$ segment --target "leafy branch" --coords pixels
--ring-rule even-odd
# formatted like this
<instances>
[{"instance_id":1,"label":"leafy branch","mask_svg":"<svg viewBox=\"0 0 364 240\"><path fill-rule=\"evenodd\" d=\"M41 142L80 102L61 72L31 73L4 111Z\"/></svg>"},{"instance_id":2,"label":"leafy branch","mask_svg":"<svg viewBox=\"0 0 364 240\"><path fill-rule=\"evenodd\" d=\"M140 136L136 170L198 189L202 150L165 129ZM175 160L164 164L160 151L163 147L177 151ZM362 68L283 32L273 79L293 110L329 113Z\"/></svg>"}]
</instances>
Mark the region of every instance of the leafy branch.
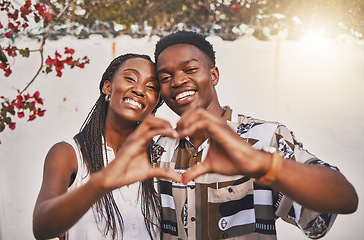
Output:
<instances>
[{"instance_id":1,"label":"leafy branch","mask_svg":"<svg viewBox=\"0 0 364 240\"><path fill-rule=\"evenodd\" d=\"M61 77L65 65L70 67L71 69L75 67L84 68L85 64L89 63L87 56L76 59L73 58L74 50L66 47L63 56L56 50L54 58L48 56L44 62L44 46L50 34L58 20L62 16L73 1L68 1L62 10L58 12L57 16L52 21L52 15L47 10L45 5L38 3L34 4L29 0L25 1L24 5L17 9L13 6L11 2L7 0L2 0L0 3L0 11L6 12L8 17L8 21L6 29L0 21L0 29L5 29L4 39L8 39L9 42L7 47L0 46L0 69L3 70L5 78L13 74L7 57L14 58L20 56L28 58L31 52L39 52L40 56L40 65L36 73L30 81L21 91L17 89L18 95L12 100L4 96L0 96L0 133L8 127L14 131L16 124L11 117L16 116L22 119L27 111L29 116L28 121L32 121L38 116L44 116L45 111L38 106L44 104L38 90L32 95L24 93L34 82L41 72L47 74L54 70L57 72L57 77ZM13 43L20 32L28 28L30 23L29 18L31 17L37 23L43 22L43 27L48 29L45 35L42 37L39 49L31 50L28 48L21 49L16 47Z\"/></svg>"}]
</instances>

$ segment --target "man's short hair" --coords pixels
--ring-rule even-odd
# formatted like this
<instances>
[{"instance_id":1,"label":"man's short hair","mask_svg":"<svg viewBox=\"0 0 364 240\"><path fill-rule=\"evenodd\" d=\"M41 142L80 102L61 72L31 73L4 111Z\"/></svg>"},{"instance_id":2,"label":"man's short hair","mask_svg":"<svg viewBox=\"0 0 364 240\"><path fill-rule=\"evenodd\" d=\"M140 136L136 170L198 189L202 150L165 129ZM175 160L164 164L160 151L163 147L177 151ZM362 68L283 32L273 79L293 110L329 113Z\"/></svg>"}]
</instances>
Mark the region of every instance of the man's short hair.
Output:
<instances>
[{"instance_id":1,"label":"man's short hair","mask_svg":"<svg viewBox=\"0 0 364 240\"><path fill-rule=\"evenodd\" d=\"M156 64L159 56L165 49L171 46L178 44L187 44L192 45L198 48L207 55L207 56L211 61L214 66L215 66L215 53L211 44L211 43L206 40L205 37L195 32L191 31L178 31L176 32L171 34L164 37L157 42L154 55Z\"/></svg>"}]
</instances>

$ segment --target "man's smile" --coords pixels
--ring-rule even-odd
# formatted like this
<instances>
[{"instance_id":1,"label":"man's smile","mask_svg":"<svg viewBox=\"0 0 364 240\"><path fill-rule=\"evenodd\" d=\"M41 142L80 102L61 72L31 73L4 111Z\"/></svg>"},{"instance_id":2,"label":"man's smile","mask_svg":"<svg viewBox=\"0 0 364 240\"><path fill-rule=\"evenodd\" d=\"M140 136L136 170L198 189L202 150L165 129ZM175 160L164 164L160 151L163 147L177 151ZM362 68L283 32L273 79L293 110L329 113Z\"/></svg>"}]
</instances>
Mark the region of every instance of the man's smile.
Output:
<instances>
[{"instance_id":1,"label":"man's smile","mask_svg":"<svg viewBox=\"0 0 364 240\"><path fill-rule=\"evenodd\" d=\"M196 91L187 91L180 93L175 97L176 101L179 101L189 97L195 95Z\"/></svg>"}]
</instances>

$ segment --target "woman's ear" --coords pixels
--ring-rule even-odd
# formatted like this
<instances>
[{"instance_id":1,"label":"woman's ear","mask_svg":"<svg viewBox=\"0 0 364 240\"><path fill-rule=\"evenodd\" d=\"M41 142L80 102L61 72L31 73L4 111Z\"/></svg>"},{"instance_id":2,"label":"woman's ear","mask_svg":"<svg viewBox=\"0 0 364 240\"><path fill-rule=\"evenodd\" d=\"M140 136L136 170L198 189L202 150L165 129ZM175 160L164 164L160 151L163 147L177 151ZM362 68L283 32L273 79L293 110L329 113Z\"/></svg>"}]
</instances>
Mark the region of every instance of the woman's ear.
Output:
<instances>
[{"instance_id":1,"label":"woman's ear","mask_svg":"<svg viewBox=\"0 0 364 240\"><path fill-rule=\"evenodd\" d=\"M104 83L102 90L102 92L106 95L111 95L111 85L110 81L106 80Z\"/></svg>"},{"instance_id":2,"label":"woman's ear","mask_svg":"<svg viewBox=\"0 0 364 240\"><path fill-rule=\"evenodd\" d=\"M215 86L218 84L219 80L219 71L217 66L213 66L215 67L211 68L212 82L214 87Z\"/></svg>"}]
</instances>

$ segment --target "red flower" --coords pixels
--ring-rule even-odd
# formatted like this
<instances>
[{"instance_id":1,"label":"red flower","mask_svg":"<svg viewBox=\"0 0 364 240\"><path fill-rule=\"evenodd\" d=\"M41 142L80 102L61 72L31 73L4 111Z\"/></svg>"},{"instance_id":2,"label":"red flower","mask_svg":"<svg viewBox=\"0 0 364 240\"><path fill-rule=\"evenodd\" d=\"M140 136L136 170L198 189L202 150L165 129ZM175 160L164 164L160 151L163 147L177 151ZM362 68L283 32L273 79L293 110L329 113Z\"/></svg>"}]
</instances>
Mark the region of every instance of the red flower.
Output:
<instances>
[{"instance_id":1,"label":"red flower","mask_svg":"<svg viewBox=\"0 0 364 240\"><path fill-rule=\"evenodd\" d=\"M24 104L20 101L18 101L17 103L16 101L15 107L19 109L23 109L24 108Z\"/></svg>"},{"instance_id":2,"label":"red flower","mask_svg":"<svg viewBox=\"0 0 364 240\"><path fill-rule=\"evenodd\" d=\"M28 27L29 25L27 23L23 23L22 26L24 29Z\"/></svg>"},{"instance_id":3,"label":"red flower","mask_svg":"<svg viewBox=\"0 0 364 240\"><path fill-rule=\"evenodd\" d=\"M4 74L7 78L10 74L11 76L12 70L11 72L10 65L6 62L0 62L0 69L1 69L6 73Z\"/></svg>"},{"instance_id":4,"label":"red flower","mask_svg":"<svg viewBox=\"0 0 364 240\"><path fill-rule=\"evenodd\" d=\"M4 49L7 53L9 56L14 57L15 57L15 53L14 55L15 49L10 45Z\"/></svg>"},{"instance_id":5,"label":"red flower","mask_svg":"<svg viewBox=\"0 0 364 240\"><path fill-rule=\"evenodd\" d=\"M6 34L5 32L5 37L11 39L9 38L13 38L13 36L11 32L7 32Z\"/></svg>"},{"instance_id":6,"label":"red flower","mask_svg":"<svg viewBox=\"0 0 364 240\"><path fill-rule=\"evenodd\" d=\"M52 66L56 63L56 59L49 58L51 57L49 55L45 62L47 66Z\"/></svg>"},{"instance_id":7,"label":"red flower","mask_svg":"<svg viewBox=\"0 0 364 240\"><path fill-rule=\"evenodd\" d=\"M56 50L55 55L56 58L61 58L61 56Z\"/></svg>"},{"instance_id":8,"label":"red flower","mask_svg":"<svg viewBox=\"0 0 364 240\"><path fill-rule=\"evenodd\" d=\"M7 109L10 111L14 111L14 104L11 104L7 106Z\"/></svg>"},{"instance_id":9,"label":"red flower","mask_svg":"<svg viewBox=\"0 0 364 240\"><path fill-rule=\"evenodd\" d=\"M30 114L28 121L33 121L36 117L35 113L34 115L33 113L31 116Z\"/></svg>"},{"instance_id":10,"label":"red flower","mask_svg":"<svg viewBox=\"0 0 364 240\"><path fill-rule=\"evenodd\" d=\"M38 99L40 95L39 91L37 91L33 94L33 98L37 99L37 97Z\"/></svg>"},{"instance_id":11,"label":"red flower","mask_svg":"<svg viewBox=\"0 0 364 240\"><path fill-rule=\"evenodd\" d=\"M39 108L38 109L38 113L37 111L38 115L39 116L41 117L44 116L44 112L47 110L43 110Z\"/></svg>"},{"instance_id":12,"label":"red flower","mask_svg":"<svg viewBox=\"0 0 364 240\"><path fill-rule=\"evenodd\" d=\"M24 112L18 112L17 116L18 114L18 118L23 118L24 116Z\"/></svg>"},{"instance_id":13,"label":"red flower","mask_svg":"<svg viewBox=\"0 0 364 240\"><path fill-rule=\"evenodd\" d=\"M16 126L16 123L15 122L11 122L9 125L9 128L12 130L14 130Z\"/></svg>"},{"instance_id":14,"label":"red flower","mask_svg":"<svg viewBox=\"0 0 364 240\"><path fill-rule=\"evenodd\" d=\"M83 68L84 68L85 64L86 63L80 63L76 65L78 66L76 67Z\"/></svg>"},{"instance_id":15,"label":"red flower","mask_svg":"<svg viewBox=\"0 0 364 240\"><path fill-rule=\"evenodd\" d=\"M68 47L65 47L65 54L69 54L73 55L75 51L73 51L75 50L71 48L70 50Z\"/></svg>"},{"instance_id":16,"label":"red flower","mask_svg":"<svg viewBox=\"0 0 364 240\"><path fill-rule=\"evenodd\" d=\"M17 95L17 100L21 102L23 99L22 95L18 94L20 95Z\"/></svg>"},{"instance_id":17,"label":"red flower","mask_svg":"<svg viewBox=\"0 0 364 240\"><path fill-rule=\"evenodd\" d=\"M73 58L72 57L68 57L64 60L64 64L65 63L68 65L72 65L73 63Z\"/></svg>"},{"instance_id":18,"label":"red flower","mask_svg":"<svg viewBox=\"0 0 364 240\"><path fill-rule=\"evenodd\" d=\"M5 71L5 74L3 74L7 77L11 75L12 71L9 69L11 68L3 70Z\"/></svg>"},{"instance_id":19,"label":"red flower","mask_svg":"<svg viewBox=\"0 0 364 240\"><path fill-rule=\"evenodd\" d=\"M241 4L234 4L231 9L231 13L234 14L236 14L241 7L242 7Z\"/></svg>"}]
</instances>

